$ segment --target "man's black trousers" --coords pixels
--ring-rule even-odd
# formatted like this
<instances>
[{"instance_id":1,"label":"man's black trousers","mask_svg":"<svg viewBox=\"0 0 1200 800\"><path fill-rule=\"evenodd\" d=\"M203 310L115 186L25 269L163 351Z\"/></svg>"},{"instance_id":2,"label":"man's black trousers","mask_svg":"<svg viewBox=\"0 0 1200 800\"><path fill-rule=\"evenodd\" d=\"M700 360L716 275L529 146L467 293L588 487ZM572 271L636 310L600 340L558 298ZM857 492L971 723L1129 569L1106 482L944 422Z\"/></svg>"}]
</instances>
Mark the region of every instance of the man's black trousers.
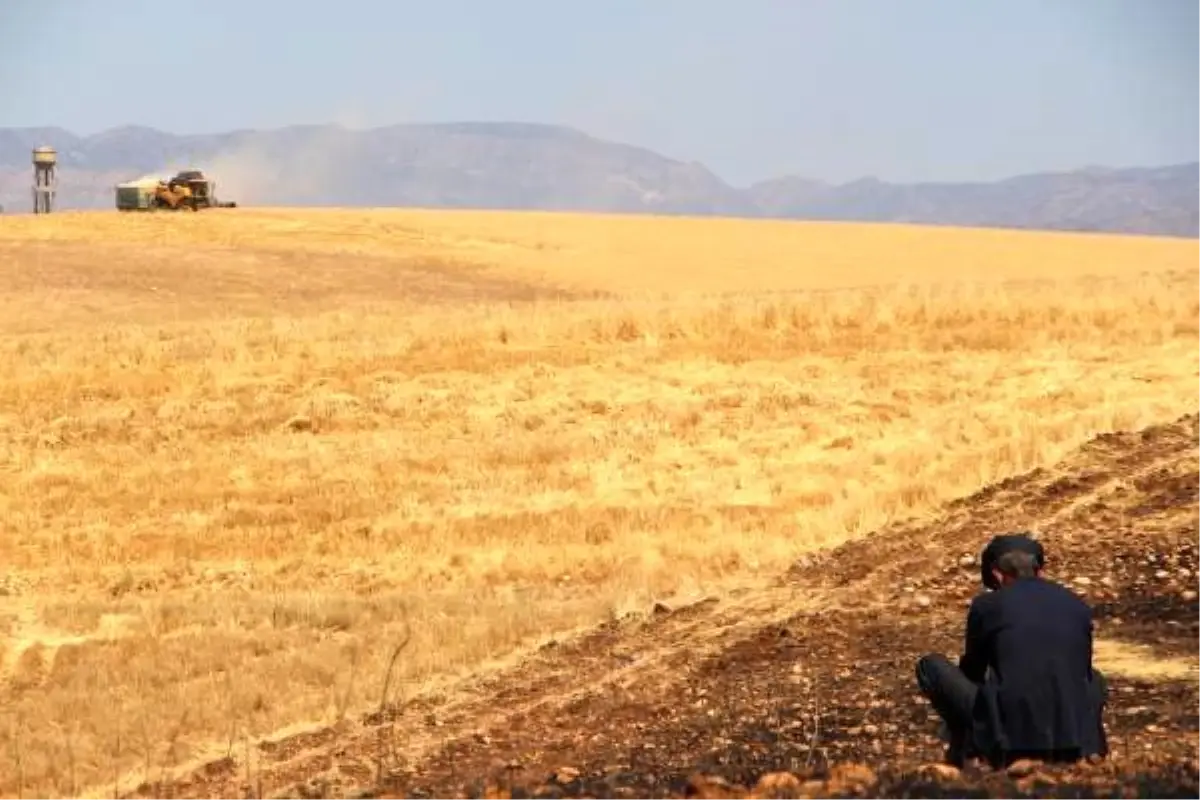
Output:
<instances>
[{"instance_id":1,"label":"man's black trousers","mask_svg":"<svg viewBox=\"0 0 1200 800\"><path fill-rule=\"evenodd\" d=\"M916 670L918 686L945 724L950 737L947 759L960 767L965 759L982 755L974 750L971 740L972 713L979 687L945 656L932 653L918 660ZM1098 716L1102 713L1107 700L1107 681L1098 670L1093 670ZM1032 754L1007 754L1006 761L1025 756L1050 760L1076 760L1078 755L1070 753L1056 753Z\"/></svg>"}]
</instances>

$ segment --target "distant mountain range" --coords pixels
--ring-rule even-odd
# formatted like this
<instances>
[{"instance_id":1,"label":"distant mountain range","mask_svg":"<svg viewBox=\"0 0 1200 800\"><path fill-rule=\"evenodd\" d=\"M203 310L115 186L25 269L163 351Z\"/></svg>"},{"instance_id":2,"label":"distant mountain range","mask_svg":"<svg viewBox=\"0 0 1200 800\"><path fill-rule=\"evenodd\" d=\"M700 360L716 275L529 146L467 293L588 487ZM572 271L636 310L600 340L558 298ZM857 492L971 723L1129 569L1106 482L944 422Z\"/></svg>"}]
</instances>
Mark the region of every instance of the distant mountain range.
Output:
<instances>
[{"instance_id":1,"label":"distant mountain range","mask_svg":"<svg viewBox=\"0 0 1200 800\"><path fill-rule=\"evenodd\" d=\"M1200 163L1138 168L1095 168L1025 175L993 182L893 184L870 178L838 185L788 175L744 188L731 186L701 164L678 161L643 148L598 139L571 128L527 123L449 123L393 126L360 131L331 126L298 126L266 131L243 130L213 135L176 135L145 127L122 127L83 138L60 128L0 128L0 203L13 213L30 211L31 148L46 144L59 150L60 208L112 208L112 184L143 175L196 166L216 179L219 197L251 206L398 206L564 210L892 222L1135 233L1200 237Z\"/></svg>"}]
</instances>

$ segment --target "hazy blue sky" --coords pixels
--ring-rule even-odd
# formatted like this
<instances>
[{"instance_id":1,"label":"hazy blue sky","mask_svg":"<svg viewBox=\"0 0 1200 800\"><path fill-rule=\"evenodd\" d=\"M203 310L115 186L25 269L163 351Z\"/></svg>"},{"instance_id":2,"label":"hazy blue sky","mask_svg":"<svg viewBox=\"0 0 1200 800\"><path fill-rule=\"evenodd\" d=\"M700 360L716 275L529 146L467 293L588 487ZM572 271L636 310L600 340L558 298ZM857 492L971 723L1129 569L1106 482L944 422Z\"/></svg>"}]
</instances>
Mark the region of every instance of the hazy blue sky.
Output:
<instances>
[{"instance_id":1,"label":"hazy blue sky","mask_svg":"<svg viewBox=\"0 0 1200 800\"><path fill-rule=\"evenodd\" d=\"M737 184L789 172L839 181L870 175L896 180L990 179L1016 173L1088 165L1150 165L1198 159L1200 128L1197 0L462 0L0 0L0 126L58 125L83 134L133 122L180 133L325 122L370 126L419 121L516 120L565 124L705 165Z\"/></svg>"}]
</instances>

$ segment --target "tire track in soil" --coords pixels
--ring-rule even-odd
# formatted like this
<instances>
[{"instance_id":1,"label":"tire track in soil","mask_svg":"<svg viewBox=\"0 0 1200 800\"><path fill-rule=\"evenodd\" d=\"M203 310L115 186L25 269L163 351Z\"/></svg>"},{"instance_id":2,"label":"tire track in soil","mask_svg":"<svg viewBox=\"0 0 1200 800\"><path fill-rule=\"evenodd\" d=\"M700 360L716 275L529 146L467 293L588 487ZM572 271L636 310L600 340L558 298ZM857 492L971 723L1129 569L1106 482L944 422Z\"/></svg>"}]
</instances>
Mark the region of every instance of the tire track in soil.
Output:
<instances>
[{"instance_id":1,"label":"tire track in soil","mask_svg":"<svg viewBox=\"0 0 1200 800\"><path fill-rule=\"evenodd\" d=\"M356 775L376 775L381 753L390 762L414 763L456 736L468 736L477 731L506 724L510 719L556 710L586 696L648 680L658 670L670 669L674 662L722 648L730 637L797 613L799 609L828 601L814 591L797 596L797 588L787 584L762 591L742 590L741 596L725 602L712 597L668 612L664 607L644 619L636 617L607 624L574 640L541 647L515 671L473 680L453 691L457 697L447 702L419 696L396 711L365 714L356 725L344 723L296 733L274 741L268 738L258 743L250 771L236 754L183 770L192 774L173 780L140 784L130 797L171 797L228 796L256 785L272 786L301 774L329 769L329 748L345 753L361 751L370 755L344 769ZM98 787L89 794L111 795L111 787ZM395 731L403 737L402 743L387 741ZM689 643L689 652L680 653L679 642Z\"/></svg>"}]
</instances>

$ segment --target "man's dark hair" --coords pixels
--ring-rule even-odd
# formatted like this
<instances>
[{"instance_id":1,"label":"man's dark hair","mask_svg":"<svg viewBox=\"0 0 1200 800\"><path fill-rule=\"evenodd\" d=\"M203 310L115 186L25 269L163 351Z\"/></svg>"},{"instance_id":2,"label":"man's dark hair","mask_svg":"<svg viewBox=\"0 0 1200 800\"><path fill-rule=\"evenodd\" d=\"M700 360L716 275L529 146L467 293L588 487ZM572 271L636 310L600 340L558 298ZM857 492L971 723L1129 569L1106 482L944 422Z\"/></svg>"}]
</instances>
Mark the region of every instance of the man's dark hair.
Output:
<instances>
[{"instance_id":1,"label":"man's dark hair","mask_svg":"<svg viewBox=\"0 0 1200 800\"><path fill-rule=\"evenodd\" d=\"M1037 569L1041 569L1044 564L1045 554L1043 546L1030 535L1026 533L1010 533L994 536L982 552L980 562L981 579L984 586L989 589L999 588L992 573L993 569L998 569L1004 574L1014 577L1032 577ZM1015 561L1006 561L1002 567L1000 560L1005 554L1028 554L1029 560L1022 558Z\"/></svg>"},{"instance_id":2,"label":"man's dark hair","mask_svg":"<svg viewBox=\"0 0 1200 800\"><path fill-rule=\"evenodd\" d=\"M1031 578L1036 576L1038 569L1038 560L1035 554L1024 550L1010 550L1003 553L996 559L994 567L1004 575L1014 578Z\"/></svg>"}]
</instances>

